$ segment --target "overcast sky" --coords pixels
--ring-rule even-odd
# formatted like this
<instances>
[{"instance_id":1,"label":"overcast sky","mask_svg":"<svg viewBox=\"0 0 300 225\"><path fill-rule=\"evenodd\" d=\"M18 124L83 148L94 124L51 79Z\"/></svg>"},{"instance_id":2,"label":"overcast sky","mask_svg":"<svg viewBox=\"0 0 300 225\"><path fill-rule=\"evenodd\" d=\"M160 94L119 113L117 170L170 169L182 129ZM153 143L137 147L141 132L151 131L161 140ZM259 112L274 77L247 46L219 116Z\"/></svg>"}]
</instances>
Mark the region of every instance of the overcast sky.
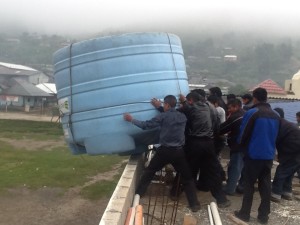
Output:
<instances>
[{"instance_id":1,"label":"overcast sky","mask_svg":"<svg viewBox=\"0 0 300 225\"><path fill-rule=\"evenodd\" d=\"M296 0L247 0L144 0L30 0L0 0L0 32L10 30L21 29L22 31L64 35L65 34L91 34L109 30L152 31L164 31L169 32L179 28L191 32L203 29L209 30L218 29L230 31L237 29L251 30L259 32L276 32L287 35L299 32L300 16L300 2Z\"/></svg>"}]
</instances>

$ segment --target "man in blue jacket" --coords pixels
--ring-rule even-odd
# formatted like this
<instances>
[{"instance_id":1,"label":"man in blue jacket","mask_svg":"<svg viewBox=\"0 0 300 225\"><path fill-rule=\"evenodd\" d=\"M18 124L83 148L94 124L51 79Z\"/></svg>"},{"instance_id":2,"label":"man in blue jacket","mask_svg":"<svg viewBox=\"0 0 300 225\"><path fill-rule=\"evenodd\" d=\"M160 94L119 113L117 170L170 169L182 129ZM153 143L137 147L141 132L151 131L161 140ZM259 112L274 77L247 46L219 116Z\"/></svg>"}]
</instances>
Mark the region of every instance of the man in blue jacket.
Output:
<instances>
[{"instance_id":1,"label":"man in blue jacket","mask_svg":"<svg viewBox=\"0 0 300 225\"><path fill-rule=\"evenodd\" d=\"M258 187L261 199L260 205L258 209L258 214L257 219L259 223L264 224L268 223L270 211L271 181L271 170L275 153L276 140L279 130L280 118L276 112L272 110L270 106L267 102L267 91L263 88L258 88L253 91L253 107L246 112L243 118L240 130L238 141L245 149L244 170L244 183L245 183L243 200L241 209L234 212L235 216L245 221L249 221L250 217L250 213L253 201L254 187L256 180L258 180Z\"/></svg>"}]
</instances>

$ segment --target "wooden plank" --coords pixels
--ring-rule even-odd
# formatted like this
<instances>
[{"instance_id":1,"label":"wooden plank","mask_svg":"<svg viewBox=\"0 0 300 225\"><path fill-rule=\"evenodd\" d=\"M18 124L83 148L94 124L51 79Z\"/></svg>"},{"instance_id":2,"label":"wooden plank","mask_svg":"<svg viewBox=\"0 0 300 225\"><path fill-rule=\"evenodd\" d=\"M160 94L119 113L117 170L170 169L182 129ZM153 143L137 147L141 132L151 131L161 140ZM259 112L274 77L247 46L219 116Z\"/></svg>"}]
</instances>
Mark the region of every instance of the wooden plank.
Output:
<instances>
[{"instance_id":1,"label":"wooden plank","mask_svg":"<svg viewBox=\"0 0 300 225\"><path fill-rule=\"evenodd\" d=\"M247 225L249 224L243 221L231 214L227 214L227 217L236 224L239 225Z\"/></svg>"}]
</instances>

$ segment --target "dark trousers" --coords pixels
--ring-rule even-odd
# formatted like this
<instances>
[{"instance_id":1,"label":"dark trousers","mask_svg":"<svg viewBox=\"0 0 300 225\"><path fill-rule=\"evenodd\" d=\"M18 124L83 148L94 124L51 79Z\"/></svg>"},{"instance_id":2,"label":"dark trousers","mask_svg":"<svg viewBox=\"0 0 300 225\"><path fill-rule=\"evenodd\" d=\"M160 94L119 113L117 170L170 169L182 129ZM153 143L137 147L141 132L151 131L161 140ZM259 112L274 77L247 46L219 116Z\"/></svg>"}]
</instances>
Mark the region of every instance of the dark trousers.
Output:
<instances>
[{"instance_id":1,"label":"dark trousers","mask_svg":"<svg viewBox=\"0 0 300 225\"><path fill-rule=\"evenodd\" d=\"M150 162L149 166L145 169L142 176L138 187L136 193L142 196L146 193L147 188L156 172L162 169L165 165L170 164L173 166L177 173L180 173L184 192L185 192L189 205L192 207L200 204L197 197L195 184L191 174L191 172L186 160L185 154L183 148L170 148L161 146L156 153Z\"/></svg>"},{"instance_id":2,"label":"dark trousers","mask_svg":"<svg viewBox=\"0 0 300 225\"><path fill-rule=\"evenodd\" d=\"M188 139L186 153L188 162L191 168L194 179L196 179L200 169L200 174L198 182L200 186L204 186L208 188L212 195L217 201L217 203L222 203L228 200L227 199L222 189L222 182L220 172L220 167L218 159L215 153L214 144L213 140L206 138L196 138L192 137Z\"/></svg>"},{"instance_id":3,"label":"dark trousers","mask_svg":"<svg viewBox=\"0 0 300 225\"><path fill-rule=\"evenodd\" d=\"M280 162L276 170L272 185L272 192L278 195L282 195L284 193L292 193L292 180L296 171L300 169L300 165L298 161L294 158L290 158L290 159Z\"/></svg>"},{"instance_id":4,"label":"dark trousers","mask_svg":"<svg viewBox=\"0 0 300 225\"><path fill-rule=\"evenodd\" d=\"M273 160L256 160L246 159L244 163L244 192L242 206L239 213L245 217L250 217L250 213L252 205L254 192L254 184L258 179L258 188L261 199L260 205L258 209L258 218L264 219L268 219L268 216L270 212L270 207L271 185L271 171Z\"/></svg>"}]
</instances>

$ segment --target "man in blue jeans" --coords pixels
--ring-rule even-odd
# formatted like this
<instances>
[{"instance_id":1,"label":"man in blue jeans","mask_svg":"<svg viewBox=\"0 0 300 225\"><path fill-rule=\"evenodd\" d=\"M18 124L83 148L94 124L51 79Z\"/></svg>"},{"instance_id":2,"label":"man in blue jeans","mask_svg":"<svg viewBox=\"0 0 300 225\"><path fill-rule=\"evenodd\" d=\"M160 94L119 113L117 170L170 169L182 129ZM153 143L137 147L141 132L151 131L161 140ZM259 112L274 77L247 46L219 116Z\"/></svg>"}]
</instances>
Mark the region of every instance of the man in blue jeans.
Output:
<instances>
[{"instance_id":1,"label":"man in blue jeans","mask_svg":"<svg viewBox=\"0 0 300 225\"><path fill-rule=\"evenodd\" d=\"M241 107L243 105L239 99L232 99L228 101L227 105L229 116L225 122L221 124L219 132L221 135L228 134L227 138L227 142L230 149L230 159L227 172L228 179L226 185L223 190L228 195L234 195L238 181L240 177L243 166L243 155L242 148L238 145L237 140L239 133L240 127L244 113Z\"/></svg>"},{"instance_id":2,"label":"man in blue jeans","mask_svg":"<svg viewBox=\"0 0 300 225\"><path fill-rule=\"evenodd\" d=\"M249 221L254 192L254 185L258 179L258 189L260 194L261 200L258 211L257 221L262 224L268 223L270 211L271 185L271 170L275 153L275 149L276 141L279 129L280 119L279 115L271 109L271 107L267 102L267 91L263 88L256 88L253 92L253 107L246 112L243 118L240 130L238 141L245 149L244 168L244 192L241 210L234 212L235 216L244 221Z\"/></svg>"},{"instance_id":3,"label":"man in blue jeans","mask_svg":"<svg viewBox=\"0 0 300 225\"><path fill-rule=\"evenodd\" d=\"M185 153L183 149L185 142L185 128L187 120L185 115L175 109L177 102L176 97L172 95L169 95L164 98L163 109L165 111L150 120L142 121L133 118L131 114L125 113L123 119L144 130L160 127L159 143L161 146L151 160L149 165L145 169L142 176L136 191L136 194L138 194L142 197L145 193L149 184L157 171L161 170L166 164L171 164L178 173L180 173L183 186L191 211L196 212L201 208L197 197L195 184L188 164L185 157Z\"/></svg>"}]
</instances>

